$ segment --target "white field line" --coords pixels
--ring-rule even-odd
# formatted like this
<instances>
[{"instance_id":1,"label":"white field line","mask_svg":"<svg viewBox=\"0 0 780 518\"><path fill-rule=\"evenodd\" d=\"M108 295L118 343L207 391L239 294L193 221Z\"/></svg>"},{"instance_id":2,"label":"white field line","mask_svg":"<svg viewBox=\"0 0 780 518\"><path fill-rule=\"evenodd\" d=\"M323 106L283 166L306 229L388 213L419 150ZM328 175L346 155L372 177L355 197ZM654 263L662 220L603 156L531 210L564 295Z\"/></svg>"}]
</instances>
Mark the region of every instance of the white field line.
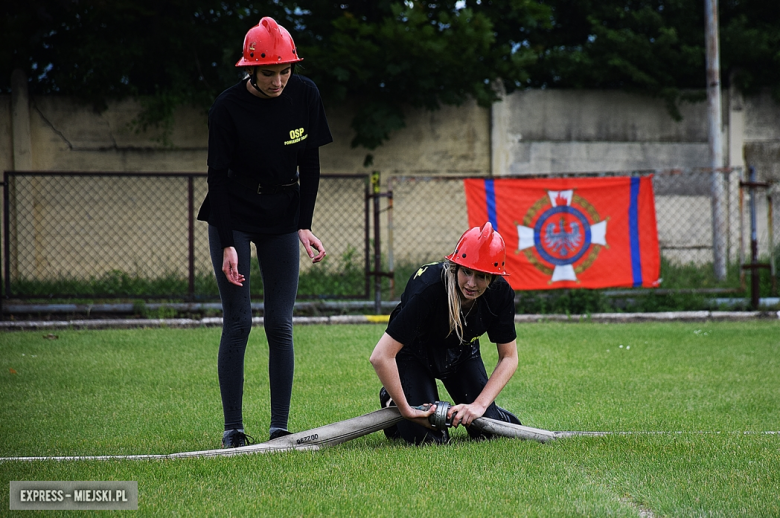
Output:
<instances>
[{"instance_id":1,"label":"white field line","mask_svg":"<svg viewBox=\"0 0 780 518\"><path fill-rule=\"evenodd\" d=\"M730 432L712 431L557 431L553 432L556 439L577 436L598 436L621 435L678 435L691 434L714 435L726 434L735 435L739 434L746 435L780 435L780 431L734 431Z\"/></svg>"},{"instance_id":2,"label":"white field line","mask_svg":"<svg viewBox=\"0 0 780 518\"><path fill-rule=\"evenodd\" d=\"M163 460L183 458L200 458L224 456L234 456L261 453L281 452L293 450L304 451L319 450L319 445L303 445L298 447L286 446L275 446L264 443L260 444L235 448L208 450L167 454L110 455L86 456L53 456L47 457L43 456L19 457L0 457L0 462L15 461L86 461L119 460Z\"/></svg>"},{"instance_id":3,"label":"white field line","mask_svg":"<svg viewBox=\"0 0 780 518\"><path fill-rule=\"evenodd\" d=\"M208 450L165 454L107 455L87 456L44 456L0 457L0 462L23 461L81 461L124 460L163 460L183 458L201 458L225 456L232 456L292 451L315 451L320 449L320 445L312 444L304 444L297 446L292 446L288 444L279 444L262 443L237 448ZM780 435L780 431L755 431L731 432L709 431L554 431L555 439L560 439L578 436L587 436L596 437L618 435L683 435L690 434L713 435L738 435Z\"/></svg>"}]
</instances>

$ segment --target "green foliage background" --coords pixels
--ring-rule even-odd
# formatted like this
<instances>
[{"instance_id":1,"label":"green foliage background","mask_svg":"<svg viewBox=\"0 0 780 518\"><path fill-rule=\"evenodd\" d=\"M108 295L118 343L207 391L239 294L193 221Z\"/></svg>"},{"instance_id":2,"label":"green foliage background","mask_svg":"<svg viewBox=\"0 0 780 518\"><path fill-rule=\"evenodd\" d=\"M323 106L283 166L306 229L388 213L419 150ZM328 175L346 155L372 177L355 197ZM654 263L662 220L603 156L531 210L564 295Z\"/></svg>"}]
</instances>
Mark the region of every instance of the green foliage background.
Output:
<instances>
[{"instance_id":1,"label":"green foliage background","mask_svg":"<svg viewBox=\"0 0 780 518\"><path fill-rule=\"evenodd\" d=\"M346 101L355 106L353 146L374 149L405 124L405 106L434 110L443 104L459 104L471 98L486 106L498 99L496 91L529 88L617 88L664 98L672 115L679 117L678 103L704 98L689 91L705 89L704 10L701 0L471 0L428 2L377 0L334 2L323 0L226 1L208 0L34 0L27 2L4 2L0 32L0 91L9 93L11 71L19 68L27 74L31 93L74 95L102 110L108 100L129 97L139 98L144 109L135 122L138 130L154 125L168 126L178 105L195 105L207 110L216 95L242 77L234 65L240 57L243 35L264 16L271 16L291 31L304 59L300 71L316 80L327 103ZM780 2L762 0L721 0L719 14L723 86L733 84L748 95L768 87L780 101Z\"/></svg>"}]
</instances>

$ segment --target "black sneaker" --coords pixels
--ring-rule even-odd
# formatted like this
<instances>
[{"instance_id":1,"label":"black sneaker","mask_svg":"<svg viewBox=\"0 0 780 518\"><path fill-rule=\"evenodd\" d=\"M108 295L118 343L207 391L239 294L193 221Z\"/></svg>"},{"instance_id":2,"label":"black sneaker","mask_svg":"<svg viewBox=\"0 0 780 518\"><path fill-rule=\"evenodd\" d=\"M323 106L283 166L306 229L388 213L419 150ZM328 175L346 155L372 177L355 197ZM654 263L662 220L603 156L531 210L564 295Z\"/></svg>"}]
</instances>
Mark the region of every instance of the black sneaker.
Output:
<instances>
[{"instance_id":1,"label":"black sneaker","mask_svg":"<svg viewBox=\"0 0 780 518\"><path fill-rule=\"evenodd\" d=\"M250 436L244 433L243 429L234 429L223 432L222 440L222 448L235 448L253 444L255 440Z\"/></svg>"},{"instance_id":2,"label":"black sneaker","mask_svg":"<svg viewBox=\"0 0 780 518\"><path fill-rule=\"evenodd\" d=\"M396 406L394 402L389 394L384 387L381 387L379 394L380 402L380 407L385 408L392 406Z\"/></svg>"},{"instance_id":3,"label":"black sneaker","mask_svg":"<svg viewBox=\"0 0 780 518\"><path fill-rule=\"evenodd\" d=\"M514 424L518 425L522 424L520 420L514 414L503 408L497 406L498 411L501 416L503 421Z\"/></svg>"},{"instance_id":4,"label":"black sneaker","mask_svg":"<svg viewBox=\"0 0 780 518\"><path fill-rule=\"evenodd\" d=\"M291 435L291 432L282 429L278 429L274 431L274 432L270 434L270 439L268 440L272 440L289 435Z\"/></svg>"},{"instance_id":5,"label":"black sneaker","mask_svg":"<svg viewBox=\"0 0 780 518\"><path fill-rule=\"evenodd\" d=\"M382 387L379 392L380 404L381 408L387 408L396 405L384 387ZM398 439L401 437L397 425L393 425L383 430L384 433L388 439Z\"/></svg>"}]
</instances>

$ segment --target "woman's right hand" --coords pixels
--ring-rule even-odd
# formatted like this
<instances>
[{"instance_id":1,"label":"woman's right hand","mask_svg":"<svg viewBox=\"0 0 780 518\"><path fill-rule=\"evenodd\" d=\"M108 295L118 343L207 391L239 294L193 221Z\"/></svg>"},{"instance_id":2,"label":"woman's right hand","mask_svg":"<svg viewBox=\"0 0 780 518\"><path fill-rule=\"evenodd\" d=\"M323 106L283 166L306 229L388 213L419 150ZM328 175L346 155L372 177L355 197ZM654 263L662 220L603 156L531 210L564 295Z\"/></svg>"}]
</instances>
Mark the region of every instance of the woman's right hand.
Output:
<instances>
[{"instance_id":1,"label":"woman's right hand","mask_svg":"<svg viewBox=\"0 0 780 518\"><path fill-rule=\"evenodd\" d=\"M436 406L432 404L425 404L420 406L426 409L420 409L420 407L408 407L407 412L402 412L402 416L406 419L420 425L433 430L435 429L429 420L429 416L436 410Z\"/></svg>"},{"instance_id":2,"label":"woman's right hand","mask_svg":"<svg viewBox=\"0 0 780 518\"><path fill-rule=\"evenodd\" d=\"M227 247L223 249L223 261L222 270L229 282L238 286L242 286L245 279L244 275L240 274L238 270L238 259L236 249L233 247Z\"/></svg>"},{"instance_id":3,"label":"woman's right hand","mask_svg":"<svg viewBox=\"0 0 780 518\"><path fill-rule=\"evenodd\" d=\"M434 429L427 419L435 410L435 406L431 404L421 405L423 409L413 407L407 401L402 386L397 366L396 357L399 351L403 348L403 344L393 338L385 332L376 345L369 360L375 370L380 381L397 406L402 417L430 429Z\"/></svg>"}]
</instances>

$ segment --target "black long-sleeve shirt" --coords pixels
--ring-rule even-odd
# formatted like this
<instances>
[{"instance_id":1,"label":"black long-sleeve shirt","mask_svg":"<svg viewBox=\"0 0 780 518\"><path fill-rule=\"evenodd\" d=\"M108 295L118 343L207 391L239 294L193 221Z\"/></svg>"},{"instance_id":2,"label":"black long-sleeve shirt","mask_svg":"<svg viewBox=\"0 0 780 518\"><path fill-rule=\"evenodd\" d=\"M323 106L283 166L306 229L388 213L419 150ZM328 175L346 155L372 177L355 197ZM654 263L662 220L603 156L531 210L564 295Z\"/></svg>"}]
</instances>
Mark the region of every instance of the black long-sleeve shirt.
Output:
<instances>
[{"instance_id":1,"label":"black long-sleeve shirt","mask_svg":"<svg viewBox=\"0 0 780 518\"><path fill-rule=\"evenodd\" d=\"M483 295L476 300L474 307L461 317L463 324L463 341L459 339L454 331L450 332L447 293L442 275L444 262L422 265L408 282L399 304L392 313L386 330L387 334L404 345L398 355L410 354L425 362L434 375L445 375L460 363L478 354L479 346L479 337L486 333L489 339L496 344L508 343L516 339L514 292L506 280L500 276L495 277Z\"/></svg>"},{"instance_id":2,"label":"black long-sleeve shirt","mask_svg":"<svg viewBox=\"0 0 780 518\"><path fill-rule=\"evenodd\" d=\"M209 191L197 217L217 227L223 247L233 246L232 230L254 233L280 234L311 228L320 175L319 147L333 141L317 86L310 79L292 74L281 96L262 100L246 90L246 79L229 88L217 97L209 113L208 181ZM285 189L268 194L259 194L247 185L277 186L292 183L299 174L300 188Z\"/></svg>"}]
</instances>

